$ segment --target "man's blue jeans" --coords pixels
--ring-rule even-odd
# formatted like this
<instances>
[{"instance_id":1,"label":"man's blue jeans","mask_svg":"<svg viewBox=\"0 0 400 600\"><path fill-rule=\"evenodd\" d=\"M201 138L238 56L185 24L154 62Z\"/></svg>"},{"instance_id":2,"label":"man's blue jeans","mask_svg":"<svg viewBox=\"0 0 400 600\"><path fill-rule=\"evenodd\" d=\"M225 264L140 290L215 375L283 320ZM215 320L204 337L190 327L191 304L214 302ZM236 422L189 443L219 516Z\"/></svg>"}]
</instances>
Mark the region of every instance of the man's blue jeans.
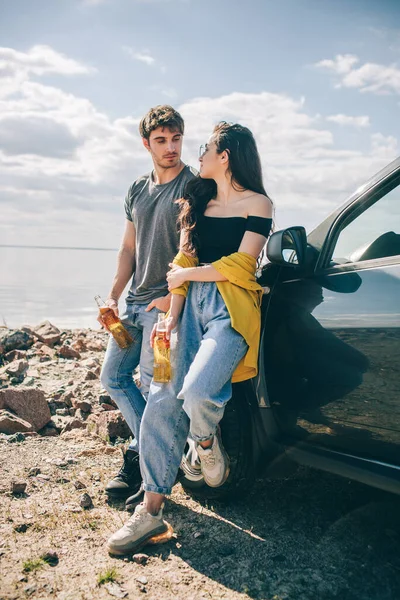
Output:
<instances>
[{"instance_id":1,"label":"man's blue jeans","mask_svg":"<svg viewBox=\"0 0 400 600\"><path fill-rule=\"evenodd\" d=\"M133 342L127 349L121 349L110 334L110 336L100 376L101 383L118 406L134 437L129 448L137 450L140 433L140 426L153 373L153 350L150 345L150 334L160 311L155 307L148 312L144 311L148 304L127 304L125 311L121 317L122 322L133 338ZM140 391L133 381L133 372L140 363Z\"/></svg>"}]
</instances>

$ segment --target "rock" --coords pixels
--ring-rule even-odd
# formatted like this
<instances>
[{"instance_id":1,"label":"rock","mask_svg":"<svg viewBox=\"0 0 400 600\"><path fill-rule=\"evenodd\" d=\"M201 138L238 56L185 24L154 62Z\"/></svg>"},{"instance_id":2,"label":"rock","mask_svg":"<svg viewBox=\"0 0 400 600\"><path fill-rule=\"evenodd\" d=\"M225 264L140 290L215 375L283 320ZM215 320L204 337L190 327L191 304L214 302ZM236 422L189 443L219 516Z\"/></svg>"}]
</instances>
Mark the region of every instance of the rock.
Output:
<instances>
[{"instance_id":1,"label":"rock","mask_svg":"<svg viewBox=\"0 0 400 600\"><path fill-rule=\"evenodd\" d=\"M128 592L125 591L121 586L114 582L106 582L103 587L108 591L108 592L111 596L122 599L128 596Z\"/></svg>"},{"instance_id":2,"label":"rock","mask_svg":"<svg viewBox=\"0 0 400 600\"><path fill-rule=\"evenodd\" d=\"M5 370L8 375L12 377L17 377L23 375L27 370L29 366L28 362L24 360L15 360L6 367Z\"/></svg>"},{"instance_id":3,"label":"rock","mask_svg":"<svg viewBox=\"0 0 400 600\"><path fill-rule=\"evenodd\" d=\"M73 417L69 417L70 420L69 420L63 428L61 432L61 434L63 434L77 428L85 429L86 427L86 423L77 418Z\"/></svg>"},{"instance_id":4,"label":"rock","mask_svg":"<svg viewBox=\"0 0 400 600\"><path fill-rule=\"evenodd\" d=\"M93 503L91 497L86 492L82 494L80 498L80 504L81 508L89 508L93 506Z\"/></svg>"},{"instance_id":5,"label":"rock","mask_svg":"<svg viewBox=\"0 0 400 600\"><path fill-rule=\"evenodd\" d=\"M82 482L80 480L76 480L73 482L74 486L77 490L86 489L87 486Z\"/></svg>"},{"instance_id":6,"label":"rock","mask_svg":"<svg viewBox=\"0 0 400 600\"><path fill-rule=\"evenodd\" d=\"M95 369L100 366L99 360L98 359L93 357L90 357L82 361L81 362L81 366L83 366L88 369Z\"/></svg>"},{"instance_id":7,"label":"rock","mask_svg":"<svg viewBox=\"0 0 400 600\"><path fill-rule=\"evenodd\" d=\"M142 553L138 553L138 554L133 555L132 559L134 563L146 565L147 562L149 558L150 557L146 554Z\"/></svg>"},{"instance_id":8,"label":"rock","mask_svg":"<svg viewBox=\"0 0 400 600\"><path fill-rule=\"evenodd\" d=\"M79 353L87 351L87 346L86 348L85 340L81 338L79 338L77 339L71 343L71 347Z\"/></svg>"},{"instance_id":9,"label":"rock","mask_svg":"<svg viewBox=\"0 0 400 600\"><path fill-rule=\"evenodd\" d=\"M10 443L17 443L25 441L26 438L24 434L19 432L9 436L7 440L9 444Z\"/></svg>"},{"instance_id":10,"label":"rock","mask_svg":"<svg viewBox=\"0 0 400 600\"><path fill-rule=\"evenodd\" d=\"M25 492L27 485L28 484L24 481L20 480L13 480L11 483L11 490L12 494L22 494Z\"/></svg>"},{"instance_id":11,"label":"rock","mask_svg":"<svg viewBox=\"0 0 400 600\"><path fill-rule=\"evenodd\" d=\"M104 391L101 391L99 397L98 395L98 400L99 404L105 403L108 404L112 405L116 408L118 408L116 404L109 394L107 393L103 390Z\"/></svg>"},{"instance_id":12,"label":"rock","mask_svg":"<svg viewBox=\"0 0 400 600\"><path fill-rule=\"evenodd\" d=\"M35 337L48 346L53 347L56 343L60 341L61 333L59 329L53 325L48 321L43 321L39 326L35 327L32 331Z\"/></svg>"},{"instance_id":13,"label":"rock","mask_svg":"<svg viewBox=\"0 0 400 600\"><path fill-rule=\"evenodd\" d=\"M39 361L42 363L48 361L53 360L57 357L56 356L55 350L54 350L48 346L44 345L42 345L42 346L38 352Z\"/></svg>"},{"instance_id":14,"label":"rock","mask_svg":"<svg viewBox=\"0 0 400 600\"><path fill-rule=\"evenodd\" d=\"M58 564L59 560L58 553L54 550L48 550L41 555L42 560L46 562L48 564L52 566L54 566Z\"/></svg>"},{"instance_id":15,"label":"rock","mask_svg":"<svg viewBox=\"0 0 400 600\"><path fill-rule=\"evenodd\" d=\"M37 588L38 587L34 584L30 584L24 587L24 591L27 596L30 596L36 592Z\"/></svg>"},{"instance_id":16,"label":"rock","mask_svg":"<svg viewBox=\"0 0 400 600\"><path fill-rule=\"evenodd\" d=\"M93 371L92 370L88 370L85 377L85 381L95 380L98 379L98 375Z\"/></svg>"},{"instance_id":17,"label":"rock","mask_svg":"<svg viewBox=\"0 0 400 600\"><path fill-rule=\"evenodd\" d=\"M81 355L71 346L65 344L59 349L58 354L61 358L70 359L80 359Z\"/></svg>"},{"instance_id":18,"label":"rock","mask_svg":"<svg viewBox=\"0 0 400 600\"><path fill-rule=\"evenodd\" d=\"M68 408L59 408L55 411L57 415L65 416L69 416L70 415L69 410Z\"/></svg>"},{"instance_id":19,"label":"rock","mask_svg":"<svg viewBox=\"0 0 400 600\"><path fill-rule=\"evenodd\" d=\"M88 413L91 412L92 408L92 407L91 403L84 400L74 400L73 402L73 406L75 409L79 409L84 412Z\"/></svg>"},{"instance_id":20,"label":"rock","mask_svg":"<svg viewBox=\"0 0 400 600\"><path fill-rule=\"evenodd\" d=\"M12 413L6 410L0 410L0 433L4 433L10 435L15 434L18 432L24 432L31 431L32 427L31 423L25 420L20 418Z\"/></svg>"},{"instance_id":21,"label":"rock","mask_svg":"<svg viewBox=\"0 0 400 600\"><path fill-rule=\"evenodd\" d=\"M144 576L140 576L136 578L136 582L137 581L143 585L146 585L148 583L148 579Z\"/></svg>"},{"instance_id":22,"label":"rock","mask_svg":"<svg viewBox=\"0 0 400 600\"><path fill-rule=\"evenodd\" d=\"M28 476L33 477L33 476L37 476L41 471L42 470L38 467L31 467L28 472Z\"/></svg>"},{"instance_id":23,"label":"rock","mask_svg":"<svg viewBox=\"0 0 400 600\"><path fill-rule=\"evenodd\" d=\"M102 409L106 411L115 410L115 406L110 404L104 403L102 403L101 406Z\"/></svg>"},{"instance_id":24,"label":"rock","mask_svg":"<svg viewBox=\"0 0 400 600\"><path fill-rule=\"evenodd\" d=\"M16 390L8 388L4 390L0 390L0 408L7 408L13 411L20 418L31 423L33 429L37 431L43 428L50 420L51 416L49 408L43 391L33 388L24 388Z\"/></svg>"},{"instance_id":25,"label":"rock","mask_svg":"<svg viewBox=\"0 0 400 600\"><path fill-rule=\"evenodd\" d=\"M13 350L26 350L32 346L34 341L33 337L28 333L22 330L0 329L0 356L8 353Z\"/></svg>"},{"instance_id":26,"label":"rock","mask_svg":"<svg viewBox=\"0 0 400 600\"><path fill-rule=\"evenodd\" d=\"M13 350L9 352L4 356L4 360L7 362L12 362L15 360L21 360L26 359L27 352L26 351L18 350Z\"/></svg>"},{"instance_id":27,"label":"rock","mask_svg":"<svg viewBox=\"0 0 400 600\"><path fill-rule=\"evenodd\" d=\"M103 342L98 340L91 340L86 343L86 346L87 350L94 351L98 351L100 352L106 349L106 344Z\"/></svg>"},{"instance_id":28,"label":"rock","mask_svg":"<svg viewBox=\"0 0 400 600\"><path fill-rule=\"evenodd\" d=\"M22 523L14 526L14 530L18 533L25 533L29 528L32 524L30 523Z\"/></svg>"},{"instance_id":29,"label":"rock","mask_svg":"<svg viewBox=\"0 0 400 600\"><path fill-rule=\"evenodd\" d=\"M113 439L119 437L127 440L132 434L120 411L118 410L104 412L98 415L96 421L94 421L94 430L103 440L108 438Z\"/></svg>"}]
</instances>

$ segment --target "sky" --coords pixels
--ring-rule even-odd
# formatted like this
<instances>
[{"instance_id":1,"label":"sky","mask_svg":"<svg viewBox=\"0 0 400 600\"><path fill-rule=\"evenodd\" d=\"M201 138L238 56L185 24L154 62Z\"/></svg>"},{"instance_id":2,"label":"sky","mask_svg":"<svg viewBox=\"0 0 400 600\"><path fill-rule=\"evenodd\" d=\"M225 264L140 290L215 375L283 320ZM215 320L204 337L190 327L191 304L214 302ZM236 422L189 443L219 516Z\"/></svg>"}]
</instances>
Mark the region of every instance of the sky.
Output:
<instances>
[{"instance_id":1,"label":"sky","mask_svg":"<svg viewBox=\"0 0 400 600\"><path fill-rule=\"evenodd\" d=\"M275 205L276 228L303 224L309 232L363 182L400 154L400 2L394 0L246 0L39 0L0 0L0 244L14 244L118 248L124 225L123 199L131 183L153 166L137 132L140 119L153 105L168 103L177 108L185 119L183 161L198 167L198 146L206 142L215 123L222 119L249 126L256 138L262 161L265 186Z\"/></svg>"}]
</instances>

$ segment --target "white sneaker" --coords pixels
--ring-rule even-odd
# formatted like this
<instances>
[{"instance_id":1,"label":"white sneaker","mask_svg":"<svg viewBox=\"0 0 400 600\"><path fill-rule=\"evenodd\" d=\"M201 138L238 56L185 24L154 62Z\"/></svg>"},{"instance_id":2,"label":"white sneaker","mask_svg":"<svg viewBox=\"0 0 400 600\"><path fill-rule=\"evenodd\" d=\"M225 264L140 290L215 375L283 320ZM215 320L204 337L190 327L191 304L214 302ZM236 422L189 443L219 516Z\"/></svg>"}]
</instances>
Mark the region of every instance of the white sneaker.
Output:
<instances>
[{"instance_id":1,"label":"white sneaker","mask_svg":"<svg viewBox=\"0 0 400 600\"><path fill-rule=\"evenodd\" d=\"M110 554L121 556L135 552L146 544L149 539L156 535L167 531L168 527L167 523L162 519L163 507L161 507L159 513L155 516L148 513L144 504L139 504L136 508L134 513L129 519L126 524L109 538L107 549Z\"/></svg>"},{"instance_id":2,"label":"white sneaker","mask_svg":"<svg viewBox=\"0 0 400 600\"><path fill-rule=\"evenodd\" d=\"M209 448L204 448L198 443L197 450L201 465L201 469L205 482L211 487L219 487L225 482L229 475L229 458L223 447L220 437L219 428L214 436L212 446Z\"/></svg>"}]
</instances>

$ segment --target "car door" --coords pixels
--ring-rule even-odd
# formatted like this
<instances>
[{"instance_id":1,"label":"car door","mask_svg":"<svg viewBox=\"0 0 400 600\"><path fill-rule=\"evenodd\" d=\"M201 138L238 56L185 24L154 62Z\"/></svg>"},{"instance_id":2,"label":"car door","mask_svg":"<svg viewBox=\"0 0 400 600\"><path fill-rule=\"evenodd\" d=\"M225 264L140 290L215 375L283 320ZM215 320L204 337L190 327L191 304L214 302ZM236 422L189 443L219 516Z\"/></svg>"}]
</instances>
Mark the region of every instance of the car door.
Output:
<instances>
[{"instance_id":1,"label":"car door","mask_svg":"<svg viewBox=\"0 0 400 600\"><path fill-rule=\"evenodd\" d=\"M267 377L269 397L281 430L285 436L328 446L338 450L400 464L400 176L397 172L351 203L336 217L321 247L316 267L312 275L297 278L295 270L282 272L270 298L268 320L270 327L265 344L268 367Z\"/></svg>"}]
</instances>

